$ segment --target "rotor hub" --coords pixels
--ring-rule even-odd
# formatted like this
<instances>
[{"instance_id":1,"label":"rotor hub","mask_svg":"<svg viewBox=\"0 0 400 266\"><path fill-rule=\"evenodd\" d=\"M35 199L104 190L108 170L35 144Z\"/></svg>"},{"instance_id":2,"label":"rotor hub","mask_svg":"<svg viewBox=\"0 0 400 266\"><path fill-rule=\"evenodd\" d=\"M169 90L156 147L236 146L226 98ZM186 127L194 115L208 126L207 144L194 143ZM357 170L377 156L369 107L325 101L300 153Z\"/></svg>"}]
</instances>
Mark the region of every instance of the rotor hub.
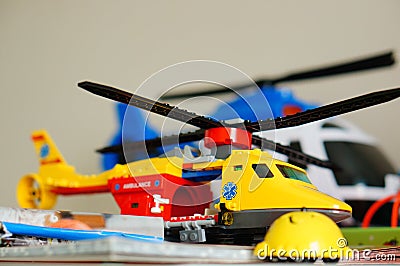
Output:
<instances>
[{"instance_id":1,"label":"rotor hub","mask_svg":"<svg viewBox=\"0 0 400 266\"><path fill-rule=\"evenodd\" d=\"M211 128L205 131L205 138L204 143L207 148L212 148L216 146L231 145L236 147L240 149L250 149L252 144L252 134L244 129L239 128L221 127Z\"/></svg>"}]
</instances>

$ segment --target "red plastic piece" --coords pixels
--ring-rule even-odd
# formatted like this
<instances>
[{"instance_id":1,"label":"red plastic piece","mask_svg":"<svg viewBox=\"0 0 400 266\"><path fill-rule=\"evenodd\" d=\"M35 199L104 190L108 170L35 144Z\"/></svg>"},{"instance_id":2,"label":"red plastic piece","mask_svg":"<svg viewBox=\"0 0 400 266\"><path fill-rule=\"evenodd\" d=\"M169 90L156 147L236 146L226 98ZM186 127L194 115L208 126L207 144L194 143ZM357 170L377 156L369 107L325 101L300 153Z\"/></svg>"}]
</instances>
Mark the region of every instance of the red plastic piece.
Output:
<instances>
[{"instance_id":1,"label":"red plastic piece","mask_svg":"<svg viewBox=\"0 0 400 266\"><path fill-rule=\"evenodd\" d=\"M37 141L41 141L44 140L44 136L42 135L38 135L36 136L32 136L31 138L33 142Z\"/></svg>"},{"instance_id":2,"label":"red plastic piece","mask_svg":"<svg viewBox=\"0 0 400 266\"><path fill-rule=\"evenodd\" d=\"M302 111L302 108L300 106L291 104L287 104L283 106L282 110L283 116L293 115Z\"/></svg>"},{"instance_id":3,"label":"red plastic piece","mask_svg":"<svg viewBox=\"0 0 400 266\"><path fill-rule=\"evenodd\" d=\"M393 204L392 211L391 223L391 227L397 227L398 223L398 215L400 200L400 193L399 191L396 195L396 197Z\"/></svg>"},{"instance_id":4,"label":"red plastic piece","mask_svg":"<svg viewBox=\"0 0 400 266\"><path fill-rule=\"evenodd\" d=\"M167 220L174 216L188 216L198 213L202 214L209 205L212 200L212 194L208 185L193 182L168 174L162 174L160 175L153 175L134 177L123 177L110 179L108 182L109 188L121 210L121 214L148 216L155 216L162 217ZM152 208L157 206L153 195L161 195L161 199L168 199L169 203L160 203L159 206L161 213L152 212Z\"/></svg>"},{"instance_id":5,"label":"red plastic piece","mask_svg":"<svg viewBox=\"0 0 400 266\"><path fill-rule=\"evenodd\" d=\"M183 163L182 165L182 169L193 169L193 163Z\"/></svg>"},{"instance_id":6,"label":"red plastic piece","mask_svg":"<svg viewBox=\"0 0 400 266\"><path fill-rule=\"evenodd\" d=\"M99 193L108 192L110 191L108 186L106 185L104 186L100 186L80 187L75 188L67 187L56 187L51 190L53 193L61 195L65 195L84 194Z\"/></svg>"},{"instance_id":7,"label":"red plastic piece","mask_svg":"<svg viewBox=\"0 0 400 266\"><path fill-rule=\"evenodd\" d=\"M61 159L57 158L57 159L45 161L43 159L40 164L42 165L51 164L61 163Z\"/></svg>"},{"instance_id":8,"label":"red plastic piece","mask_svg":"<svg viewBox=\"0 0 400 266\"><path fill-rule=\"evenodd\" d=\"M362 222L362 227L366 229L369 225L372 218L378 209L388 202L394 200L394 203L392 209L391 223L391 227L397 227L398 223L398 212L400 204L400 190L397 194L388 196L377 201L373 204L370 207L366 213Z\"/></svg>"},{"instance_id":9,"label":"red plastic piece","mask_svg":"<svg viewBox=\"0 0 400 266\"><path fill-rule=\"evenodd\" d=\"M207 148L211 148L215 146L228 145L234 145L240 148L245 149L250 149L252 142L252 134L244 129L236 128L222 127L217 128L213 128L205 130L205 141L204 143Z\"/></svg>"}]
</instances>

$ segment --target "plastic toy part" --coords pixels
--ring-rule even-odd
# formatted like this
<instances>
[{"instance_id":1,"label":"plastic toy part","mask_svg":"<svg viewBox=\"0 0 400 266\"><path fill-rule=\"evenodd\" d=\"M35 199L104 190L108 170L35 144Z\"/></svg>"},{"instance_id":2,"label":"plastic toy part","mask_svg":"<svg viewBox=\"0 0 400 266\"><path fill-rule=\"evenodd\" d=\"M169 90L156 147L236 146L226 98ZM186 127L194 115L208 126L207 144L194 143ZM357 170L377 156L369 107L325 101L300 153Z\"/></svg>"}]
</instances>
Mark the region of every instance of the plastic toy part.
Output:
<instances>
[{"instance_id":1,"label":"plastic toy part","mask_svg":"<svg viewBox=\"0 0 400 266\"><path fill-rule=\"evenodd\" d=\"M167 220L174 216L183 216L192 215L195 213L203 213L212 200L212 194L209 187L205 185L201 186L198 184L170 174L152 174L154 175L120 177L111 178L108 183L112 194L114 198L121 210L121 214L147 216L157 216L162 217Z\"/></svg>"},{"instance_id":2,"label":"plastic toy part","mask_svg":"<svg viewBox=\"0 0 400 266\"><path fill-rule=\"evenodd\" d=\"M394 200L393 206L392 208L391 223L391 227L396 227L398 226L398 222L400 199L400 190L398 193L381 199L372 204L365 215L363 220L362 223L362 227L365 228L369 227L371 221L373 216L378 210L380 208L385 204L393 200Z\"/></svg>"},{"instance_id":3,"label":"plastic toy part","mask_svg":"<svg viewBox=\"0 0 400 266\"><path fill-rule=\"evenodd\" d=\"M49 227L54 228L72 229L75 230L91 230L93 229L86 224L80 221L72 219L60 219L60 220L56 222L49 225Z\"/></svg>"},{"instance_id":4,"label":"plastic toy part","mask_svg":"<svg viewBox=\"0 0 400 266\"><path fill-rule=\"evenodd\" d=\"M22 208L29 208L50 209L54 207L56 203L57 199L57 195L51 191L49 187L45 185L43 179L39 175L35 174L31 174L23 176L19 182L17 186L17 200L19 204Z\"/></svg>"},{"instance_id":5,"label":"plastic toy part","mask_svg":"<svg viewBox=\"0 0 400 266\"><path fill-rule=\"evenodd\" d=\"M7 229L10 232L16 235L24 235L36 237L48 238L74 241L81 240L95 239L108 237L113 236L118 236L123 237L130 238L143 241L158 242L162 241L162 239L151 236L128 233L120 232L116 231L94 230L75 229L57 228L39 226L17 223L3 222L3 224Z\"/></svg>"},{"instance_id":6,"label":"plastic toy part","mask_svg":"<svg viewBox=\"0 0 400 266\"><path fill-rule=\"evenodd\" d=\"M53 141L46 131L42 130L32 132L32 138L39 161L39 169L38 173L25 175L19 182L17 188L17 200L20 206L24 208L32 208L49 209L53 208L56 203L57 195L63 195L82 194L108 192L107 182L109 178L109 173L105 172L99 175L82 175L76 172L74 168L67 163ZM113 173L122 175L120 168L116 167Z\"/></svg>"},{"instance_id":7,"label":"plastic toy part","mask_svg":"<svg viewBox=\"0 0 400 266\"><path fill-rule=\"evenodd\" d=\"M247 223L257 220L261 220L265 221L271 218L273 213L283 214L288 212L305 208L325 213L337 222L351 216L351 207L345 203L320 192L308 179L305 171L288 163L273 159L271 155L258 149L252 150L234 150L229 158L224 162L221 181L221 186L219 203L214 206L218 209L222 210L226 209L233 212L234 216L238 216L237 212L242 212ZM234 222L240 218L234 217ZM244 220L239 223L245 223Z\"/></svg>"},{"instance_id":8,"label":"plastic toy part","mask_svg":"<svg viewBox=\"0 0 400 266\"><path fill-rule=\"evenodd\" d=\"M264 106L265 100L257 93L242 94L242 96L234 99L226 104L217 107L217 109L210 115L219 120L228 120L238 116L246 120L256 120L259 118L265 119L273 117L275 118L293 114L317 107L317 105L312 103L308 103L299 99L287 88L280 88L266 85L262 87L262 93L270 105L271 111L271 115ZM125 130L125 137L124 141L135 141L155 138L158 134L158 130L145 122L143 115L139 110L132 106L128 106L118 103L117 108L118 120L119 126L110 144L115 145L122 144L122 136L123 124L129 125L134 124L139 128L144 128L145 134L139 130ZM208 132L214 136L218 136L216 141L220 141L224 144L230 144L239 143L243 149L249 149L251 146L251 137L250 144L245 132L240 132L235 139L231 139L232 135L229 128L222 128L220 129L213 129ZM125 162L121 160L120 155L111 153L103 153L103 166L104 170L111 169L115 164ZM139 151L135 151L133 158L129 158L129 162L134 160L146 158ZM166 151L174 147L164 147ZM206 144L212 147L215 143Z\"/></svg>"},{"instance_id":9,"label":"plastic toy part","mask_svg":"<svg viewBox=\"0 0 400 266\"><path fill-rule=\"evenodd\" d=\"M315 212L305 212L292 212L281 216L273 223L267 233L263 242L257 244L254 253L258 258L268 260L275 260L298 261L305 260L314 261L318 258L328 261L337 261L342 258L351 256L351 250L347 247L347 242L339 228L330 218L322 214Z\"/></svg>"},{"instance_id":10,"label":"plastic toy part","mask_svg":"<svg viewBox=\"0 0 400 266\"><path fill-rule=\"evenodd\" d=\"M251 133L243 129L237 128L233 128L221 127L219 128L214 128L206 130L205 135L205 140L204 144L206 148L211 148L216 145L216 146L227 145L233 145L238 147L242 149L250 149L252 142L252 137Z\"/></svg>"}]
</instances>

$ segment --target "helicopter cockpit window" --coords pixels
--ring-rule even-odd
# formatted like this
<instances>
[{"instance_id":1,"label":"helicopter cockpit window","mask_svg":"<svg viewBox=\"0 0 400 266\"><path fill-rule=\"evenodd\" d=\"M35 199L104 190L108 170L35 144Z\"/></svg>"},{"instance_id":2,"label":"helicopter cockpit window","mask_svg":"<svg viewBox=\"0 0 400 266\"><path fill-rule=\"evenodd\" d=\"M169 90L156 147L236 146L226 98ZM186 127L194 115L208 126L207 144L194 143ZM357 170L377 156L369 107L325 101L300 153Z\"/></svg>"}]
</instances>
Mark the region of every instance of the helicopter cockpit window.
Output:
<instances>
[{"instance_id":1,"label":"helicopter cockpit window","mask_svg":"<svg viewBox=\"0 0 400 266\"><path fill-rule=\"evenodd\" d=\"M270 170L266 164L252 164L252 167L255 172L256 173L258 177L263 178L272 178L273 176L272 172Z\"/></svg>"},{"instance_id":2,"label":"helicopter cockpit window","mask_svg":"<svg viewBox=\"0 0 400 266\"><path fill-rule=\"evenodd\" d=\"M308 178L306 174L293 168L287 166L281 165L276 165L279 170L283 175L285 177L290 179L302 181L307 183L311 184L311 182Z\"/></svg>"},{"instance_id":3,"label":"helicopter cockpit window","mask_svg":"<svg viewBox=\"0 0 400 266\"><path fill-rule=\"evenodd\" d=\"M333 169L336 180L339 185L355 185L360 183L369 186L385 187L385 176L388 174L395 174L396 172L394 168L381 151L377 147L360 143L337 141L328 141L324 143L329 160L339 167Z\"/></svg>"}]
</instances>

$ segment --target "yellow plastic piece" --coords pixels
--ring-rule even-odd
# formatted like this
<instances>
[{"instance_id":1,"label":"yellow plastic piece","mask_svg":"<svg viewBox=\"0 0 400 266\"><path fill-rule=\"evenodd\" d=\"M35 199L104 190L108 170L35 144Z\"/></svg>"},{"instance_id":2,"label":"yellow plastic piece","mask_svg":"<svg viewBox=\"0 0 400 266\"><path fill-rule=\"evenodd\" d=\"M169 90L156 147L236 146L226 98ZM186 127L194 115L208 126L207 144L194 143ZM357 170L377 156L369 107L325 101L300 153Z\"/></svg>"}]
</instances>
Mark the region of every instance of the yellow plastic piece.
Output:
<instances>
[{"instance_id":1,"label":"yellow plastic piece","mask_svg":"<svg viewBox=\"0 0 400 266\"><path fill-rule=\"evenodd\" d=\"M99 186L106 185L111 172L110 170L98 175L83 175L76 172L74 167L68 164L67 163L49 135L45 130L33 131L32 137L37 155L38 156L40 165L38 173L42 182L47 186L52 187L68 187L75 188L91 186ZM120 168L118 171L121 172Z\"/></svg>"},{"instance_id":2,"label":"yellow plastic piece","mask_svg":"<svg viewBox=\"0 0 400 266\"><path fill-rule=\"evenodd\" d=\"M32 132L32 139L36 153L38 157L40 165L49 165L53 163L57 163L66 164L66 162L62 155L59 151L54 142L49 135L46 130L39 130Z\"/></svg>"},{"instance_id":3,"label":"yellow plastic piece","mask_svg":"<svg viewBox=\"0 0 400 266\"><path fill-rule=\"evenodd\" d=\"M45 184L43 179L36 174L31 174L23 177L19 182L17 188L17 200L19 204L22 208L32 208L49 209L53 208L56 203L57 199L57 195L50 191L50 187Z\"/></svg>"},{"instance_id":4,"label":"yellow plastic piece","mask_svg":"<svg viewBox=\"0 0 400 266\"><path fill-rule=\"evenodd\" d=\"M114 169L105 172L99 175L83 175L76 172L74 168L67 163L51 138L45 130L39 130L32 133L32 139L40 164L38 173L24 176L19 182L17 186L17 200L20 206L24 208L32 208L49 209L53 208L57 200L57 195L51 191L55 188L76 188L87 187L106 186L108 179L116 174L121 176L130 172L126 166L117 165Z\"/></svg>"},{"instance_id":5,"label":"yellow plastic piece","mask_svg":"<svg viewBox=\"0 0 400 266\"><path fill-rule=\"evenodd\" d=\"M221 169L225 162L224 160L220 159L218 159L218 160L210 162L194 163L193 165L193 169L196 170L202 170L202 169L206 170Z\"/></svg>"},{"instance_id":6,"label":"yellow plastic piece","mask_svg":"<svg viewBox=\"0 0 400 266\"><path fill-rule=\"evenodd\" d=\"M162 158L154 157L156 158L147 159L133 162L126 164L133 176L140 176L160 174L168 174L176 176L182 176L182 169L183 159L178 157L166 157Z\"/></svg>"},{"instance_id":7,"label":"yellow plastic piece","mask_svg":"<svg viewBox=\"0 0 400 266\"><path fill-rule=\"evenodd\" d=\"M83 175L76 172L74 167L68 164L49 135L45 130L37 130L32 133L32 139L40 164L38 173L24 176L19 182L17 188L17 200L20 206L24 208L29 208L52 209L56 203L57 195L52 191L55 189L73 189L99 187L106 187L110 178L120 177L141 176L159 174L168 174L176 176L181 176L183 159L177 157L159 158L155 158L133 162L126 165L121 165L117 164L114 168L97 175Z\"/></svg>"},{"instance_id":8,"label":"yellow plastic piece","mask_svg":"<svg viewBox=\"0 0 400 266\"><path fill-rule=\"evenodd\" d=\"M333 260L343 258L349 258L351 255L351 251L347 245L347 242L339 228L333 220L323 214L315 212L290 212L278 218L271 226L267 232L264 241L256 245L253 254L261 259L282 258L290 258L295 260L303 258L320 258Z\"/></svg>"},{"instance_id":9,"label":"yellow plastic piece","mask_svg":"<svg viewBox=\"0 0 400 266\"><path fill-rule=\"evenodd\" d=\"M337 199L318 191L316 187L310 183L285 177L278 168L278 166L284 166L295 170L306 176L306 172L302 169L285 162L275 159L267 152L256 149L254 150L235 150L225 162L223 167L221 195L219 204L216 204L216 208L220 210L220 204L224 203L227 209L233 211L251 210L274 209L290 209L299 208L333 210L339 210L351 213L352 209L349 205ZM254 164L265 164L270 170L273 177L261 178L256 174L252 166ZM236 193L234 197L229 198L223 196L228 183L234 184Z\"/></svg>"}]
</instances>

